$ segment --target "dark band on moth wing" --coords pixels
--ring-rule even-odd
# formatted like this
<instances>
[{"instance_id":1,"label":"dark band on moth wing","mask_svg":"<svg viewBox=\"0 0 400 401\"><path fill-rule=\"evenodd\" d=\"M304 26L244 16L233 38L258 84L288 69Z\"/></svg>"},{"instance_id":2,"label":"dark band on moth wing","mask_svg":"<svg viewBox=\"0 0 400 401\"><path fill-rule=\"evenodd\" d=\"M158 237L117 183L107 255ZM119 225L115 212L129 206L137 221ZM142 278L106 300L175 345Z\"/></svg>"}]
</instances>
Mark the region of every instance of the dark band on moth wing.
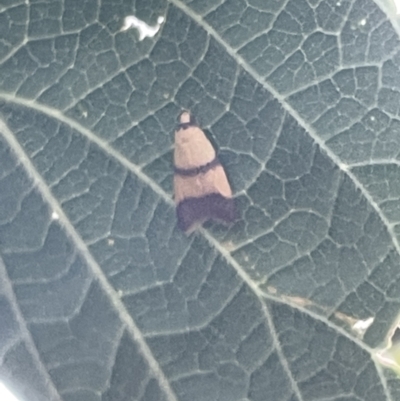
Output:
<instances>
[{"instance_id":1,"label":"dark band on moth wing","mask_svg":"<svg viewBox=\"0 0 400 401\"><path fill-rule=\"evenodd\" d=\"M190 127L194 127L193 126L197 127L197 124L193 122L188 122L186 123L179 123L177 127L177 130L181 129L185 129L184 130Z\"/></svg>"},{"instance_id":2,"label":"dark band on moth wing","mask_svg":"<svg viewBox=\"0 0 400 401\"><path fill-rule=\"evenodd\" d=\"M230 223L236 220L237 216L234 199L224 197L220 194L216 193L212 193L199 198L187 198L181 201L177 206L177 211L178 227L184 231L186 231L195 223L199 221L204 221L212 219L220 220L225 222Z\"/></svg>"},{"instance_id":3,"label":"dark band on moth wing","mask_svg":"<svg viewBox=\"0 0 400 401\"><path fill-rule=\"evenodd\" d=\"M199 174L204 174L210 170L211 169L221 164L216 156L212 161L204 165L194 168L188 169L184 169L176 167L174 167L174 173L181 176L186 176L191 177L195 176Z\"/></svg>"}]
</instances>

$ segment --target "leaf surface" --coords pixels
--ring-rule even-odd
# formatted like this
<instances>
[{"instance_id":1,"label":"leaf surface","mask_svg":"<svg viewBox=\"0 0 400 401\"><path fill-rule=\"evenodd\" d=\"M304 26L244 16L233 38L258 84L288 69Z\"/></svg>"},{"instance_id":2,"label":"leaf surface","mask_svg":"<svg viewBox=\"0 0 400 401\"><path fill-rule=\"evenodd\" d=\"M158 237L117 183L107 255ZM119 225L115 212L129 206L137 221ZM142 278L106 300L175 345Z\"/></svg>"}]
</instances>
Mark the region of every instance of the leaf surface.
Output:
<instances>
[{"instance_id":1,"label":"leaf surface","mask_svg":"<svg viewBox=\"0 0 400 401\"><path fill-rule=\"evenodd\" d=\"M316 0L136 1L131 3L66 0L32 2L4 0L0 8L0 376L23 400L92 401L109 400L222 401L397 400L400 396L399 380L376 361L376 349L385 344L398 320L400 301L400 203L399 156L400 42L393 15L370 0ZM216 144L234 190L241 218L229 229L212 222L189 237L177 230L172 187L173 134L180 109L189 109ZM160 15L166 19L157 35L140 41L137 29L121 31L125 16L133 14L153 27Z\"/></svg>"}]
</instances>

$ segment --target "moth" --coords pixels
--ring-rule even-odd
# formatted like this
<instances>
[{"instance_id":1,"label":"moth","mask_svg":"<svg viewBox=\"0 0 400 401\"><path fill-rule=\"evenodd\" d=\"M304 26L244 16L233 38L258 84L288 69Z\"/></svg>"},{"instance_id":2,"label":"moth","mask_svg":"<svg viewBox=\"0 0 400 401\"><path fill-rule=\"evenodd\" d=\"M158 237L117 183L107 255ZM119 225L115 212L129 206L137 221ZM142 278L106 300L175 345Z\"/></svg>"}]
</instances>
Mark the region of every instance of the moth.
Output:
<instances>
[{"instance_id":1,"label":"moth","mask_svg":"<svg viewBox=\"0 0 400 401\"><path fill-rule=\"evenodd\" d=\"M231 188L224 169L217 156L215 149L189 112L183 111L179 118L179 123L175 133L174 166L174 197L176 208L178 227L187 233L191 232L199 225L209 220L216 220L231 224L236 218L236 210Z\"/></svg>"}]
</instances>

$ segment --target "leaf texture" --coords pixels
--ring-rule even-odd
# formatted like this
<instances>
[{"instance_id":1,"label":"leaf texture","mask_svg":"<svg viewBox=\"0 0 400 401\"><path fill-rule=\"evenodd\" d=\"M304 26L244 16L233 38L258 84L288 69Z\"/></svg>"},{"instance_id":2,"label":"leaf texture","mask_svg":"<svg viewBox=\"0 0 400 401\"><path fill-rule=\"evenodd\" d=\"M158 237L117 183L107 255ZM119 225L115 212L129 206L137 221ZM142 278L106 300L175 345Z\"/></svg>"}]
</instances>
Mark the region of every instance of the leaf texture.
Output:
<instances>
[{"instance_id":1,"label":"leaf texture","mask_svg":"<svg viewBox=\"0 0 400 401\"><path fill-rule=\"evenodd\" d=\"M400 396L398 377L378 363L375 351L385 344L397 323L400 305L400 166L399 157L400 41L390 9L370 0L218 0L158 0L133 2L80 0L33 1L5 0L0 8L0 377L22 400L79 401L159 400L172 401L306 401L313 400L358 401L396 401ZM236 196L241 218L229 229L211 222L189 237L178 230L172 198L172 136L180 110L189 109L216 144ZM125 17L133 14L152 26L160 15L166 17L158 35L140 41L137 30L120 31Z\"/></svg>"}]
</instances>

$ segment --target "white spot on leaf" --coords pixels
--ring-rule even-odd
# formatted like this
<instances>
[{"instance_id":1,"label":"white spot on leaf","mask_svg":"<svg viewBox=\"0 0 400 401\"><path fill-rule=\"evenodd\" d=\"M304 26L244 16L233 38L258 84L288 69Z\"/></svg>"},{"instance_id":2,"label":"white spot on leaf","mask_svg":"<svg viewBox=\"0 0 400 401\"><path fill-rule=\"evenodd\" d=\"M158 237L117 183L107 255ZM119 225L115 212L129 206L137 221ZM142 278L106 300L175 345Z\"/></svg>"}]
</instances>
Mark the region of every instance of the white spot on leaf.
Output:
<instances>
[{"instance_id":1,"label":"white spot on leaf","mask_svg":"<svg viewBox=\"0 0 400 401\"><path fill-rule=\"evenodd\" d=\"M151 26L136 17L137 16L132 15L125 17L123 28L122 26L121 31L124 31L133 28L137 29L139 32L139 41L141 41L147 37L154 37L158 32L160 28L164 21L164 17L160 16L157 20L157 24L155 26Z\"/></svg>"},{"instance_id":2,"label":"white spot on leaf","mask_svg":"<svg viewBox=\"0 0 400 401\"><path fill-rule=\"evenodd\" d=\"M361 21L360 19L359 25L361 26L365 26L367 22L367 21L364 17Z\"/></svg>"},{"instance_id":3,"label":"white spot on leaf","mask_svg":"<svg viewBox=\"0 0 400 401\"><path fill-rule=\"evenodd\" d=\"M370 325L373 323L374 319L375 318L371 317L370 318L363 320L359 320L352 326L353 330L357 332L359 335L363 335Z\"/></svg>"}]
</instances>

